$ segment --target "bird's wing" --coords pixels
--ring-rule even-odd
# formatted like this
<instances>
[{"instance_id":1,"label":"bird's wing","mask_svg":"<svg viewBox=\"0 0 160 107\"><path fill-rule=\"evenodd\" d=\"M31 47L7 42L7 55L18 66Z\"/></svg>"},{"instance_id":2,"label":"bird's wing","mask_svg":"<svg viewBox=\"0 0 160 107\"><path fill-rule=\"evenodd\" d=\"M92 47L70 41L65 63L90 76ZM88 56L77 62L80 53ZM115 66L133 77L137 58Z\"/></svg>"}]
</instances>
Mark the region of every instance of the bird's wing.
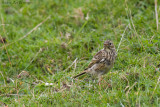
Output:
<instances>
[{"instance_id":1,"label":"bird's wing","mask_svg":"<svg viewBox=\"0 0 160 107\"><path fill-rule=\"evenodd\" d=\"M104 53L102 49L101 51L97 52L95 56L94 56L89 64L87 69L91 67L96 63L99 63L102 59L103 61L103 53Z\"/></svg>"}]
</instances>

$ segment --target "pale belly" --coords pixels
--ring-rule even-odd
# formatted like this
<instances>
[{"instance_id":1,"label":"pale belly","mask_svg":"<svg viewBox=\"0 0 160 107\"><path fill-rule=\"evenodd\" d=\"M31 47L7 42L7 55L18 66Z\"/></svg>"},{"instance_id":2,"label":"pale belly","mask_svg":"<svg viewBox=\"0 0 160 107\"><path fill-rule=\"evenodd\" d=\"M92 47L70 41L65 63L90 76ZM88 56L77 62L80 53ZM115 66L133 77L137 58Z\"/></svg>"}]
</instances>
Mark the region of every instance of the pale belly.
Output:
<instances>
[{"instance_id":1,"label":"pale belly","mask_svg":"<svg viewBox=\"0 0 160 107\"><path fill-rule=\"evenodd\" d=\"M99 64L95 64L90 68L88 70L89 72L87 73L90 73L92 75L98 75L96 76L106 74L108 71L109 73L109 71L113 66L113 64L108 64L110 65L102 63L97 63Z\"/></svg>"}]
</instances>

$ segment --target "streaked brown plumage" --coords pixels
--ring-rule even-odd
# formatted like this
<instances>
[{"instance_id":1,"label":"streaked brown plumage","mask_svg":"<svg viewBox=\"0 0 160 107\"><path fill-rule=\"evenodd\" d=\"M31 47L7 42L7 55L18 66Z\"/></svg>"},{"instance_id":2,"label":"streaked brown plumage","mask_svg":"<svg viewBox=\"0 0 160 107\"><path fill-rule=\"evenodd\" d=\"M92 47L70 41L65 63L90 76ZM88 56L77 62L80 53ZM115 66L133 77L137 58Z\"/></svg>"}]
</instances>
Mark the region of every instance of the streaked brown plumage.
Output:
<instances>
[{"instance_id":1,"label":"streaked brown plumage","mask_svg":"<svg viewBox=\"0 0 160 107\"><path fill-rule=\"evenodd\" d=\"M73 77L74 78L76 78L87 73L89 73L89 74L98 76L100 82L101 78L101 77L104 73L105 74L113 67L115 59L117 55L115 47L112 41L108 40L107 39L104 43L104 48L97 53L96 54L92 59L92 60L89 64L87 68L81 73Z\"/></svg>"}]
</instances>

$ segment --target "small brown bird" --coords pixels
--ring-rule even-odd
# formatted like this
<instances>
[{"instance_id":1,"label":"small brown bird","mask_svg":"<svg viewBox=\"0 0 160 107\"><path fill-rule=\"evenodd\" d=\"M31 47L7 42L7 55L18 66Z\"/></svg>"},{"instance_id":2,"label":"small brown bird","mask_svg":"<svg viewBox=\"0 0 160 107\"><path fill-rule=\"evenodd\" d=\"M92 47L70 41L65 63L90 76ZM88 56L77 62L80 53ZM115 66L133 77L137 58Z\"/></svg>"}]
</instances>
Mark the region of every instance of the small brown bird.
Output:
<instances>
[{"instance_id":1,"label":"small brown bird","mask_svg":"<svg viewBox=\"0 0 160 107\"><path fill-rule=\"evenodd\" d=\"M76 78L87 73L89 73L89 74L98 76L99 80L98 79L99 83L101 81L101 77L104 73L105 74L113 67L115 59L117 55L115 47L112 41L108 40L107 39L104 43L104 48L97 53L96 54L92 59L93 60L89 63L88 68L87 68L81 73L73 77L74 78Z\"/></svg>"}]
</instances>

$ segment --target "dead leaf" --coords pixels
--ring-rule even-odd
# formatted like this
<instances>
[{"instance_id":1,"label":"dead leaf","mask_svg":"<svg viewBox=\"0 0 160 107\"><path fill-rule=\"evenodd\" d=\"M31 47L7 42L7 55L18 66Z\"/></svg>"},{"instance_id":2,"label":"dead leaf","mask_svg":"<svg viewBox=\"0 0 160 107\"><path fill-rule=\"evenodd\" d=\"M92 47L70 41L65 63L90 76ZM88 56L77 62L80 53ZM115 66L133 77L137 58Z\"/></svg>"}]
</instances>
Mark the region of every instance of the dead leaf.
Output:
<instances>
[{"instance_id":1,"label":"dead leaf","mask_svg":"<svg viewBox=\"0 0 160 107\"><path fill-rule=\"evenodd\" d=\"M86 14L88 15L84 18L87 20L89 19L89 13Z\"/></svg>"},{"instance_id":2,"label":"dead leaf","mask_svg":"<svg viewBox=\"0 0 160 107\"><path fill-rule=\"evenodd\" d=\"M155 71L158 72L160 72L160 64L158 64L156 68L155 66Z\"/></svg>"},{"instance_id":3,"label":"dead leaf","mask_svg":"<svg viewBox=\"0 0 160 107\"><path fill-rule=\"evenodd\" d=\"M47 40L43 41L46 43L49 41Z\"/></svg>"},{"instance_id":4,"label":"dead leaf","mask_svg":"<svg viewBox=\"0 0 160 107\"><path fill-rule=\"evenodd\" d=\"M8 76L6 82L9 83L11 82L9 77Z\"/></svg>"},{"instance_id":5,"label":"dead leaf","mask_svg":"<svg viewBox=\"0 0 160 107\"><path fill-rule=\"evenodd\" d=\"M12 8L6 8L5 11L6 14L13 14L14 12Z\"/></svg>"},{"instance_id":6,"label":"dead leaf","mask_svg":"<svg viewBox=\"0 0 160 107\"><path fill-rule=\"evenodd\" d=\"M0 106L4 107L8 107L6 103L5 105L5 103L0 101Z\"/></svg>"},{"instance_id":7,"label":"dead leaf","mask_svg":"<svg viewBox=\"0 0 160 107\"><path fill-rule=\"evenodd\" d=\"M82 12L82 8L76 8L78 9L74 9L74 13L73 17L75 18L76 24L80 24L81 20L84 20L84 13Z\"/></svg>"},{"instance_id":8,"label":"dead leaf","mask_svg":"<svg viewBox=\"0 0 160 107\"><path fill-rule=\"evenodd\" d=\"M74 10L75 13L74 17L77 19L79 19L79 17L82 21L84 18L84 13L82 12L82 8L78 8Z\"/></svg>"},{"instance_id":9,"label":"dead leaf","mask_svg":"<svg viewBox=\"0 0 160 107\"><path fill-rule=\"evenodd\" d=\"M160 69L158 68L155 69L156 72L160 72Z\"/></svg>"},{"instance_id":10,"label":"dead leaf","mask_svg":"<svg viewBox=\"0 0 160 107\"><path fill-rule=\"evenodd\" d=\"M23 107L25 107L25 104L23 104Z\"/></svg>"},{"instance_id":11,"label":"dead leaf","mask_svg":"<svg viewBox=\"0 0 160 107\"><path fill-rule=\"evenodd\" d=\"M68 86L64 81L63 83L63 88L65 88L69 90L70 88L69 84Z\"/></svg>"},{"instance_id":12,"label":"dead leaf","mask_svg":"<svg viewBox=\"0 0 160 107\"><path fill-rule=\"evenodd\" d=\"M2 43L6 43L6 38L4 37L0 37L0 42Z\"/></svg>"},{"instance_id":13,"label":"dead leaf","mask_svg":"<svg viewBox=\"0 0 160 107\"><path fill-rule=\"evenodd\" d=\"M68 43L63 42L62 44L61 42L61 47L64 49L66 49L68 45L66 44Z\"/></svg>"},{"instance_id":14,"label":"dead leaf","mask_svg":"<svg viewBox=\"0 0 160 107\"><path fill-rule=\"evenodd\" d=\"M71 34L67 32L65 35L66 39L70 39L71 35Z\"/></svg>"},{"instance_id":15,"label":"dead leaf","mask_svg":"<svg viewBox=\"0 0 160 107\"><path fill-rule=\"evenodd\" d=\"M29 76L29 73L26 71L22 71L17 77L18 78L22 78L20 77L25 78Z\"/></svg>"}]
</instances>

